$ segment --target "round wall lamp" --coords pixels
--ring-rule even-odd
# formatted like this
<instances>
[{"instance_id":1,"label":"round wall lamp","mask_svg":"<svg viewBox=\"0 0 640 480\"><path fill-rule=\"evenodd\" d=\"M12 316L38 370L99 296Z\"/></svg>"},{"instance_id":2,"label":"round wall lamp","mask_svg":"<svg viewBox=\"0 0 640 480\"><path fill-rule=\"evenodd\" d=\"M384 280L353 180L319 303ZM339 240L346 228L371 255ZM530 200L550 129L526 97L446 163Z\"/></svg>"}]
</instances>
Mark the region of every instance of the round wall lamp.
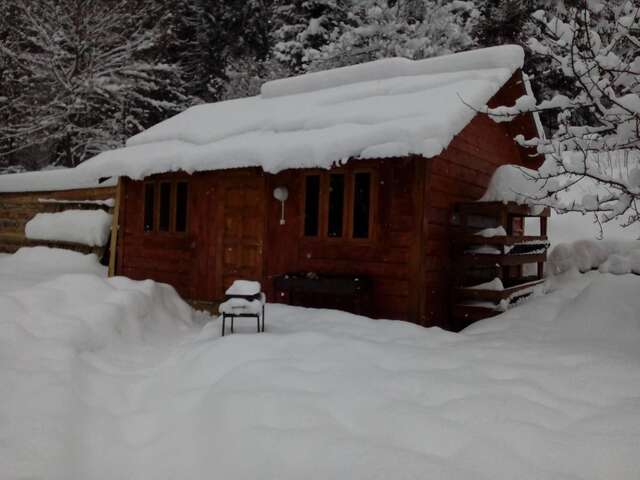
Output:
<instances>
[{"instance_id":1,"label":"round wall lamp","mask_svg":"<svg viewBox=\"0 0 640 480\"><path fill-rule=\"evenodd\" d=\"M285 225L285 202L288 198L289 193L287 187L278 187L273 190L273 195L275 199L281 202L281 214L280 225Z\"/></svg>"}]
</instances>

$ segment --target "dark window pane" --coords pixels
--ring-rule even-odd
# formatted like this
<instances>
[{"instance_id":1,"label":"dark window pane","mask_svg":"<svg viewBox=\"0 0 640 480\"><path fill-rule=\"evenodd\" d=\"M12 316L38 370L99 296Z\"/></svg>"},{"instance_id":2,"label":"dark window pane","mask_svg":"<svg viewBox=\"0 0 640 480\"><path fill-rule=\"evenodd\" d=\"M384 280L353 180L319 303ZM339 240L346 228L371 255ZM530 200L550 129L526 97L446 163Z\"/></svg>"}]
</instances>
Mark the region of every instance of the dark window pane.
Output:
<instances>
[{"instance_id":1,"label":"dark window pane","mask_svg":"<svg viewBox=\"0 0 640 480\"><path fill-rule=\"evenodd\" d=\"M344 174L330 174L329 191L328 233L328 237L341 237L343 232L343 221L344 199Z\"/></svg>"},{"instance_id":2,"label":"dark window pane","mask_svg":"<svg viewBox=\"0 0 640 480\"><path fill-rule=\"evenodd\" d=\"M370 198L371 188L371 177L370 173L356 173L354 181L354 194L353 217L353 238L369 238Z\"/></svg>"},{"instance_id":3,"label":"dark window pane","mask_svg":"<svg viewBox=\"0 0 640 480\"><path fill-rule=\"evenodd\" d=\"M187 228L187 205L188 191L186 182L178 182L176 189L176 224L175 228L176 232L185 232Z\"/></svg>"},{"instance_id":4,"label":"dark window pane","mask_svg":"<svg viewBox=\"0 0 640 480\"><path fill-rule=\"evenodd\" d=\"M152 231L154 228L155 206L155 185L151 183L145 184L144 197L144 231Z\"/></svg>"},{"instance_id":5,"label":"dark window pane","mask_svg":"<svg viewBox=\"0 0 640 480\"><path fill-rule=\"evenodd\" d=\"M320 175L306 176L305 195L305 206L304 229L304 236L317 236L319 232L320 180Z\"/></svg>"},{"instance_id":6,"label":"dark window pane","mask_svg":"<svg viewBox=\"0 0 640 480\"><path fill-rule=\"evenodd\" d=\"M171 208L171 183L160 183L159 218L159 227L158 227L160 231L169 231L170 226Z\"/></svg>"}]
</instances>

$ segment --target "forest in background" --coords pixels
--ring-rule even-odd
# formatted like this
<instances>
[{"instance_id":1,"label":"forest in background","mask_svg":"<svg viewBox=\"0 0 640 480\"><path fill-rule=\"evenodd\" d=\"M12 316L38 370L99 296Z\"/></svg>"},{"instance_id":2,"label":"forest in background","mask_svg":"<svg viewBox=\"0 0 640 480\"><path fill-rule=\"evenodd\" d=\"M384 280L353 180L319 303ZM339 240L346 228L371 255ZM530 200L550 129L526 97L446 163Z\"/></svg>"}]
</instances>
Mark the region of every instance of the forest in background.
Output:
<instances>
[{"instance_id":1,"label":"forest in background","mask_svg":"<svg viewBox=\"0 0 640 480\"><path fill-rule=\"evenodd\" d=\"M74 166L104 150L122 146L128 137L193 105L257 94L263 81L392 56L420 59L479 47L515 43L527 46L529 39L540 34L540 23L532 13L540 9L555 10L560 17L570 2L543 0L298 0L65 0L18 0L0 3L0 171L38 170L50 166ZM538 94L563 92L572 87L541 57L527 55L526 71L534 74Z\"/></svg>"}]
</instances>

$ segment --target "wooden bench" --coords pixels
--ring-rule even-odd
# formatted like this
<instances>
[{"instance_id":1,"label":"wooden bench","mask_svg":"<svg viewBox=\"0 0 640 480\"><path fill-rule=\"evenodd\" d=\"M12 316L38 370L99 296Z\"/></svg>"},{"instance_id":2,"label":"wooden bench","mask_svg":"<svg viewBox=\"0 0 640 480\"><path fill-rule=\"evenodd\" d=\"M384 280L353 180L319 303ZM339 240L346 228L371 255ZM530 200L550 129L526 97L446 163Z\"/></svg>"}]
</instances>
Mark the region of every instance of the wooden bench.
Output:
<instances>
[{"instance_id":1,"label":"wooden bench","mask_svg":"<svg viewBox=\"0 0 640 480\"><path fill-rule=\"evenodd\" d=\"M274 283L276 295L276 301L290 305L317 308L326 308L342 310L361 315L367 315L371 312L372 289L372 281L369 277L360 275L330 275L310 273L290 273L275 278Z\"/></svg>"}]
</instances>

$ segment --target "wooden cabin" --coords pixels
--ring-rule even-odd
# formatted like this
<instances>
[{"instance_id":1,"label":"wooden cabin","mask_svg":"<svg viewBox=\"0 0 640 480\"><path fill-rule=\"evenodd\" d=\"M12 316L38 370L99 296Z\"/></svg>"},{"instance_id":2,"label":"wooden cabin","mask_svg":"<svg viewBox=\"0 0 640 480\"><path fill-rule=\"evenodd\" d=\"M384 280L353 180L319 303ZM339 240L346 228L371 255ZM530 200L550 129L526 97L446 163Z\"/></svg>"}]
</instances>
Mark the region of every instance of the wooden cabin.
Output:
<instances>
[{"instance_id":1,"label":"wooden cabin","mask_svg":"<svg viewBox=\"0 0 640 480\"><path fill-rule=\"evenodd\" d=\"M119 176L116 274L136 279L151 279L172 284L184 298L197 302L217 302L235 278L260 280L270 301L349 310L379 318L402 319L422 325L452 328L450 295L452 262L451 217L457 203L475 201L482 196L496 167L507 163L537 168L542 160L513 141L519 133L530 139L539 133L532 115L524 115L510 123L498 123L465 105L467 82L489 79L490 88L470 89L478 106L511 105L527 91L520 68L522 59L520 47L499 47L407 64L395 88L405 88L410 96L420 81L451 84L462 74L459 91L433 91L429 95L449 95L447 106L466 117L453 128L455 134L436 152L395 154L392 139L383 138L383 146L367 157L351 155L346 163L339 142L328 141L328 149L335 143L336 155L330 165L313 168L311 160L297 165L266 163L242 156L242 145L229 147L217 138L196 138L202 131L208 135L206 116L219 110L233 123L236 116L254 116L250 103L268 102L267 95L280 89L292 92L286 96L303 110L310 90L320 84L339 97L347 87L356 92L366 90L374 77L375 88L384 88L391 74L372 67L361 71L367 79L361 90L349 76L324 72L265 85L262 98L244 100L200 107L187 111L133 138L125 149L108 152L86 163L85 171L100 176ZM263 144L266 158L273 150L300 147L299 138L283 129L277 133L283 145ZM356 99L348 111L355 116L361 100ZM291 150L282 150L282 158L290 158ZM278 115L276 99L269 106ZM385 103L377 98L367 106ZM377 113L363 107L365 115ZM419 113L409 112L420 123ZM216 135L215 120L209 129ZM389 131L400 125L391 122ZM233 115L224 110L233 106ZM247 156L257 156L254 148Z\"/></svg>"}]
</instances>

